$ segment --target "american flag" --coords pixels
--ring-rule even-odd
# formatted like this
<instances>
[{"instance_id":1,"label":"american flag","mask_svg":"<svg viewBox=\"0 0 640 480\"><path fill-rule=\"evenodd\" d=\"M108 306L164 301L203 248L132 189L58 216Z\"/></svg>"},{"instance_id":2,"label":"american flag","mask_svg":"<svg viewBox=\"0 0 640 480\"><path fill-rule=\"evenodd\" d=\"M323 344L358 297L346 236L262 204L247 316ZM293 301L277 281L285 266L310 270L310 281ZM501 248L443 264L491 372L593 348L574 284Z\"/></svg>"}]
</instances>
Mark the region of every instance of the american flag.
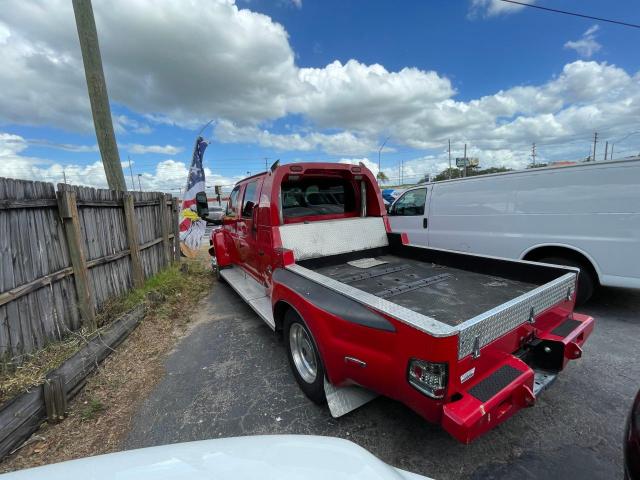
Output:
<instances>
[{"instance_id":1,"label":"american flag","mask_svg":"<svg viewBox=\"0 0 640 480\"><path fill-rule=\"evenodd\" d=\"M196 193L205 191L205 177L203 165L203 161L204 153L209 143L200 136L198 136L196 140L191 164L188 175L187 183L184 195L183 194L182 210L186 209L195 204Z\"/></svg>"},{"instance_id":2,"label":"american flag","mask_svg":"<svg viewBox=\"0 0 640 480\"><path fill-rule=\"evenodd\" d=\"M180 232L181 250L182 254L190 257L195 256L195 251L199 249L202 244L203 237L206 225L206 221L199 217L195 207L197 193L205 191L205 177L203 165L203 157L208 144L200 135L196 140L191 165L189 170L185 192L183 196L180 223Z\"/></svg>"}]
</instances>

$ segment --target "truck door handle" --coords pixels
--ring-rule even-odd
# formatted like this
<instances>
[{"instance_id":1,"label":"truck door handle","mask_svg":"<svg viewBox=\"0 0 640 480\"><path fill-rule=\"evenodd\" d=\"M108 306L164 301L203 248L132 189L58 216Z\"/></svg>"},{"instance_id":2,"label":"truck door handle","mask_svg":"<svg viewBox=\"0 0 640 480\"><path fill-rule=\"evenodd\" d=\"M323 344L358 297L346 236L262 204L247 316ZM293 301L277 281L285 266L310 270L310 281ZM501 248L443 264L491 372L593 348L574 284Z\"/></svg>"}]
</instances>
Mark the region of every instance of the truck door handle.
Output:
<instances>
[{"instance_id":1,"label":"truck door handle","mask_svg":"<svg viewBox=\"0 0 640 480\"><path fill-rule=\"evenodd\" d=\"M423 218L423 227L424 229L428 228L428 218Z\"/></svg>"}]
</instances>

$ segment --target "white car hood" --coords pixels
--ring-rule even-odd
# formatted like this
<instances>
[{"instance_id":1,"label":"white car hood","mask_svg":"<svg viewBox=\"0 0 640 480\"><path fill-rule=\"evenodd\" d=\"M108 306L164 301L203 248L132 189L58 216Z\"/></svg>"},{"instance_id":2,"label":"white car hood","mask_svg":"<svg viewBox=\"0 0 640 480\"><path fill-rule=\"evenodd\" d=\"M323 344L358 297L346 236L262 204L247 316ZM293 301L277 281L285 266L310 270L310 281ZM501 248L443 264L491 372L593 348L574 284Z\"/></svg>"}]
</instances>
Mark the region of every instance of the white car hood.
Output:
<instances>
[{"instance_id":1,"label":"white car hood","mask_svg":"<svg viewBox=\"0 0 640 480\"><path fill-rule=\"evenodd\" d=\"M187 480L262 479L284 480L288 479L373 480L417 480L425 477L396 469L383 462L363 448L349 441L330 437L293 435L239 437L191 442L140 449L86 458L0 475L0 479L95 480Z\"/></svg>"}]
</instances>

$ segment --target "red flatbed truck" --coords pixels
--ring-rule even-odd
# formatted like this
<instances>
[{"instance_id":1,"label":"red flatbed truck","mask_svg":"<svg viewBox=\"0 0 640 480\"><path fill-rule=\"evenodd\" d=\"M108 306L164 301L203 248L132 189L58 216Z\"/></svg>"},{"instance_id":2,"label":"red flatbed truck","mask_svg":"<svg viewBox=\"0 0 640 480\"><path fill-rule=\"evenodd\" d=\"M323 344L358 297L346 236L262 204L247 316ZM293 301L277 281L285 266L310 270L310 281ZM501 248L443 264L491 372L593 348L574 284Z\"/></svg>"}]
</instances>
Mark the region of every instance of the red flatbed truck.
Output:
<instances>
[{"instance_id":1,"label":"red flatbed truck","mask_svg":"<svg viewBox=\"0 0 640 480\"><path fill-rule=\"evenodd\" d=\"M533 405L542 391L550 385L569 360L580 358L583 345L595 326L593 318L573 312L578 269L409 245L405 234L391 232L379 189L372 173L361 164L301 163L273 167L268 171L240 181L232 191L220 228L212 233L210 254L220 279L228 283L274 331L282 333L293 373L304 394L317 403L327 402L333 416L341 416L380 394L404 403L429 421L439 423L454 437L465 444L507 419L519 410Z\"/></svg>"}]
</instances>

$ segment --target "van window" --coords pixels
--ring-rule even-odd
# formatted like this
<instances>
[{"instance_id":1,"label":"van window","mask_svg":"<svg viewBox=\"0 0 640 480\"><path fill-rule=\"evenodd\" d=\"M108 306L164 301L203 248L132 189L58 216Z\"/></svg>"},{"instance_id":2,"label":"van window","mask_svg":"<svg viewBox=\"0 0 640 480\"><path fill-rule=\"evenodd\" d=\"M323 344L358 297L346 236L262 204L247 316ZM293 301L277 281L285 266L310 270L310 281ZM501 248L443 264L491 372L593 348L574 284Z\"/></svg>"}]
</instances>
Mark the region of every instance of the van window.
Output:
<instances>
[{"instance_id":1,"label":"van window","mask_svg":"<svg viewBox=\"0 0 640 480\"><path fill-rule=\"evenodd\" d=\"M225 214L227 216L236 217L236 211L238 195L240 188L238 184L232 191L230 195L228 200L226 209Z\"/></svg>"},{"instance_id":2,"label":"van window","mask_svg":"<svg viewBox=\"0 0 640 480\"><path fill-rule=\"evenodd\" d=\"M281 188L283 217L290 218L309 216L342 214L356 212L355 192L352 183L343 179L313 178L301 179L297 181L283 181Z\"/></svg>"},{"instance_id":3,"label":"van window","mask_svg":"<svg viewBox=\"0 0 640 480\"><path fill-rule=\"evenodd\" d=\"M251 218L253 213L253 210L258 201L257 180L247 184L244 194L244 198L241 213L242 217Z\"/></svg>"},{"instance_id":4,"label":"van window","mask_svg":"<svg viewBox=\"0 0 640 480\"><path fill-rule=\"evenodd\" d=\"M424 215L425 206L427 189L422 187L421 189L411 190L405 193L394 203L393 207L392 214L398 216L418 216Z\"/></svg>"}]
</instances>

